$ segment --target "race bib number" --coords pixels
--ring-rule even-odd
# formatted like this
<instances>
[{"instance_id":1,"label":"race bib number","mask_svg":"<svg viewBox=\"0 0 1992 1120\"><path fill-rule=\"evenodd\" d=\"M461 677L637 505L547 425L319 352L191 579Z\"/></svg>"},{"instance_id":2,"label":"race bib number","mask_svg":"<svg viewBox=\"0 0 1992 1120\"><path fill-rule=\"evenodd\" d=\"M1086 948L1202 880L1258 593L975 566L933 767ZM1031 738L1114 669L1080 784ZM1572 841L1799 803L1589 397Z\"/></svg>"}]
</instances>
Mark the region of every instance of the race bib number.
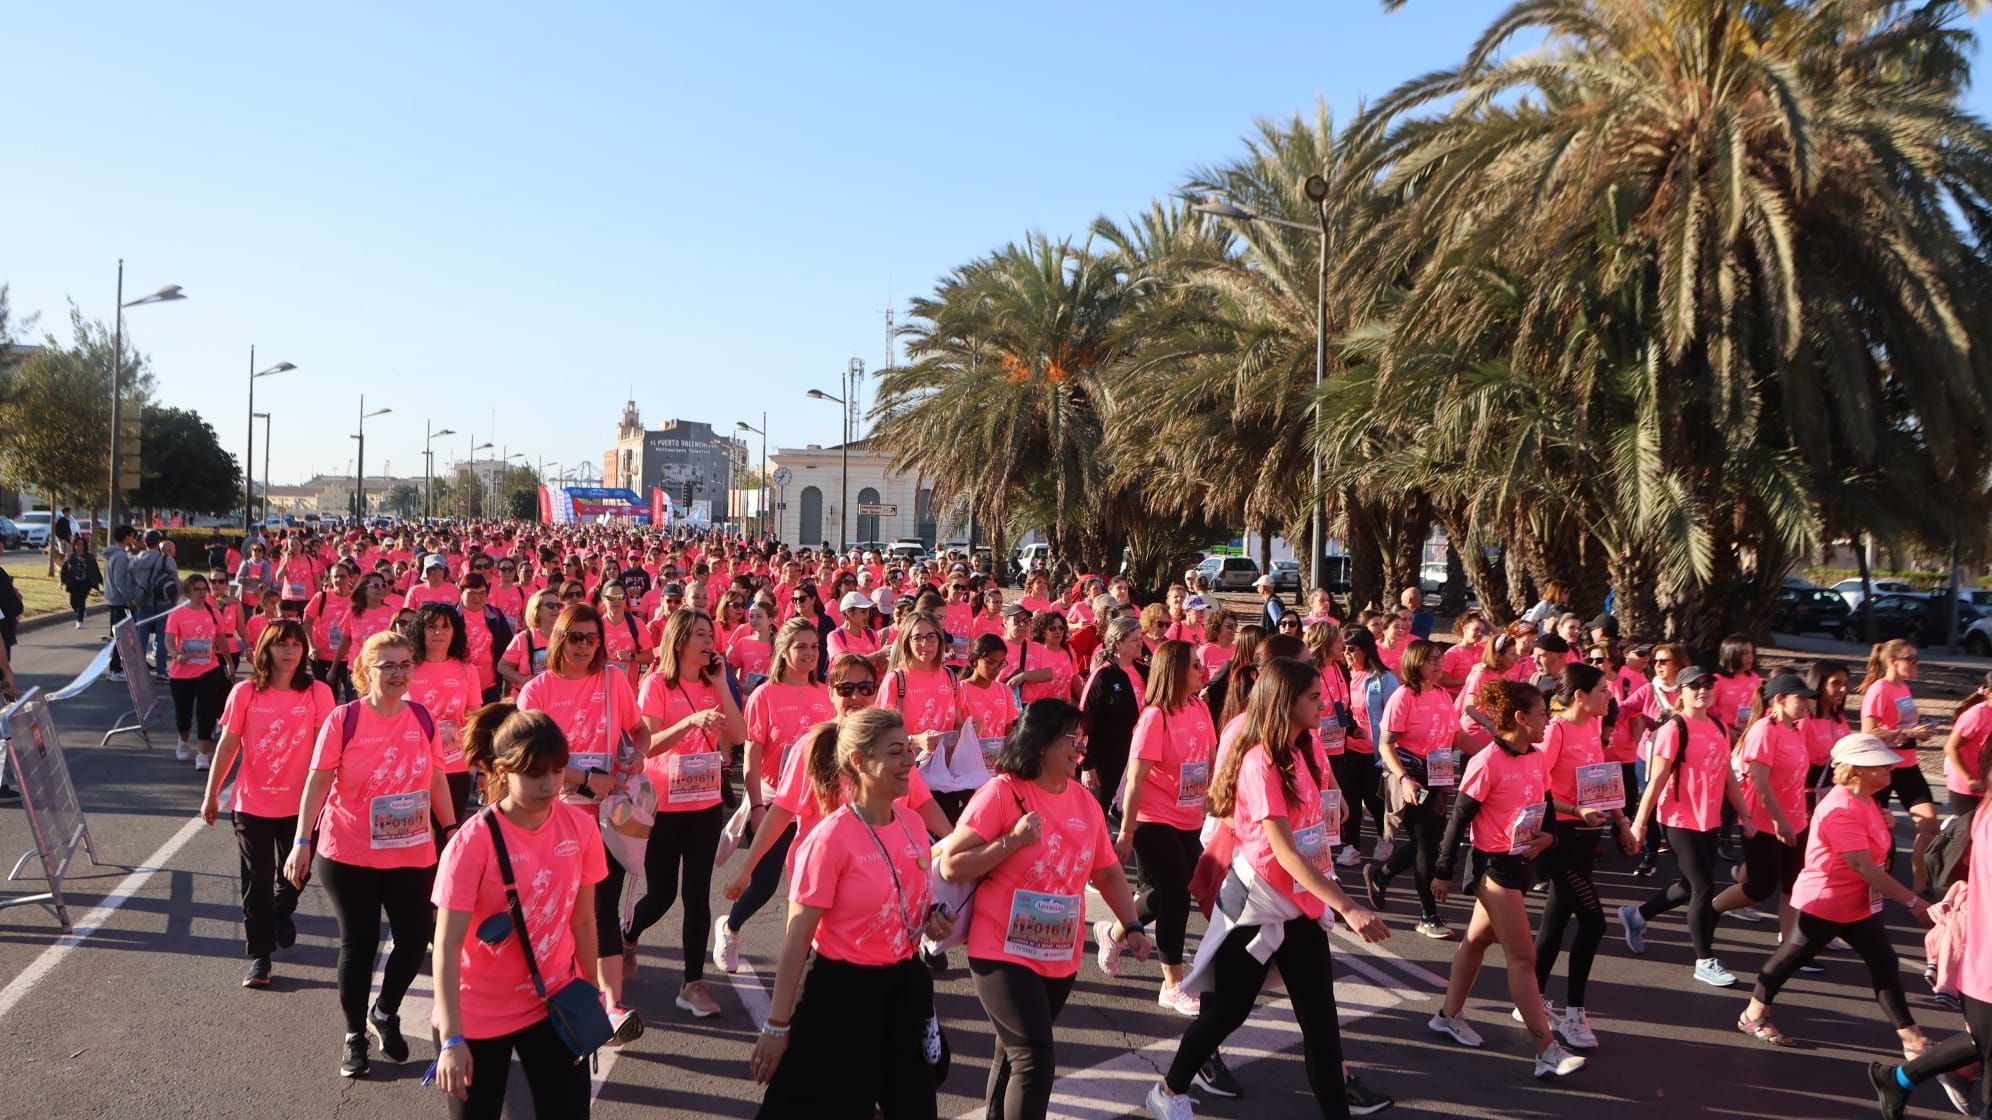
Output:
<instances>
[{"instance_id":1,"label":"race bib number","mask_svg":"<svg viewBox=\"0 0 1992 1120\"><path fill-rule=\"evenodd\" d=\"M605 774L613 772L613 758L608 752L576 752L570 754L566 768L573 771L578 775L585 775L590 769Z\"/></svg>"},{"instance_id":2,"label":"race bib number","mask_svg":"<svg viewBox=\"0 0 1992 1120\"><path fill-rule=\"evenodd\" d=\"M211 638L185 638L180 643L180 652L187 661L196 664L204 664L212 660L213 655Z\"/></svg>"},{"instance_id":3,"label":"race bib number","mask_svg":"<svg viewBox=\"0 0 1992 1120\"><path fill-rule=\"evenodd\" d=\"M463 756L460 731L456 721L447 719L437 720L437 731L442 750L442 755L446 763L452 764L461 763Z\"/></svg>"},{"instance_id":4,"label":"race bib number","mask_svg":"<svg viewBox=\"0 0 1992 1120\"><path fill-rule=\"evenodd\" d=\"M1183 762L1179 767L1179 789L1176 803L1178 808L1203 808L1207 797L1209 780L1209 760Z\"/></svg>"},{"instance_id":5,"label":"race bib number","mask_svg":"<svg viewBox=\"0 0 1992 1120\"><path fill-rule=\"evenodd\" d=\"M282 597L287 600L300 601L307 599L307 587L303 582L287 581L282 584Z\"/></svg>"},{"instance_id":6,"label":"race bib number","mask_svg":"<svg viewBox=\"0 0 1992 1120\"><path fill-rule=\"evenodd\" d=\"M328 625L328 636L330 644L335 649L343 638L344 633L342 625L336 622Z\"/></svg>"},{"instance_id":7,"label":"race bib number","mask_svg":"<svg viewBox=\"0 0 1992 1120\"><path fill-rule=\"evenodd\" d=\"M1913 697L1904 696L1897 699L1895 703L1898 723L1898 727L1905 728L1911 727L1920 721Z\"/></svg>"},{"instance_id":8,"label":"race bib number","mask_svg":"<svg viewBox=\"0 0 1992 1120\"><path fill-rule=\"evenodd\" d=\"M547 660L547 652L542 649L535 649L532 655L532 666L535 674L545 671Z\"/></svg>"},{"instance_id":9,"label":"race bib number","mask_svg":"<svg viewBox=\"0 0 1992 1120\"><path fill-rule=\"evenodd\" d=\"M1750 704L1745 704L1738 707L1735 722L1738 727L1742 727L1748 724L1752 715L1753 709Z\"/></svg>"},{"instance_id":10,"label":"race bib number","mask_svg":"<svg viewBox=\"0 0 1992 1120\"><path fill-rule=\"evenodd\" d=\"M1431 788L1451 788L1457 784L1457 752L1451 747L1439 747L1431 750L1426 759L1428 781L1426 785Z\"/></svg>"},{"instance_id":11,"label":"race bib number","mask_svg":"<svg viewBox=\"0 0 1992 1120\"><path fill-rule=\"evenodd\" d=\"M377 850L407 848L431 843L429 793L424 790L374 797L370 806L370 848Z\"/></svg>"},{"instance_id":12,"label":"race bib number","mask_svg":"<svg viewBox=\"0 0 1992 1120\"><path fill-rule=\"evenodd\" d=\"M675 754L667 756L668 804L698 803L720 797L722 758L718 752L700 752L688 754Z\"/></svg>"},{"instance_id":13,"label":"race bib number","mask_svg":"<svg viewBox=\"0 0 1992 1120\"><path fill-rule=\"evenodd\" d=\"M1511 823L1511 837L1510 854L1524 854L1539 834L1544 815L1545 807L1542 802L1534 802L1517 809Z\"/></svg>"},{"instance_id":14,"label":"race bib number","mask_svg":"<svg viewBox=\"0 0 1992 1120\"><path fill-rule=\"evenodd\" d=\"M1006 953L1028 960L1051 961L1071 960L1084 913L1084 895L1062 895L1018 889L1013 896L1003 947Z\"/></svg>"},{"instance_id":15,"label":"race bib number","mask_svg":"<svg viewBox=\"0 0 1992 1120\"><path fill-rule=\"evenodd\" d=\"M1322 789L1320 793L1324 821L1338 828L1342 820L1342 792L1338 789Z\"/></svg>"},{"instance_id":16,"label":"race bib number","mask_svg":"<svg viewBox=\"0 0 1992 1120\"><path fill-rule=\"evenodd\" d=\"M980 745L986 762L993 762L1000 753L1006 740L1005 736L989 736L980 738Z\"/></svg>"},{"instance_id":17,"label":"race bib number","mask_svg":"<svg viewBox=\"0 0 1992 1120\"><path fill-rule=\"evenodd\" d=\"M1622 765L1616 763L1605 762L1575 767L1576 791L1576 803L1579 809L1608 811L1625 808Z\"/></svg>"},{"instance_id":18,"label":"race bib number","mask_svg":"<svg viewBox=\"0 0 1992 1120\"><path fill-rule=\"evenodd\" d=\"M1334 879L1332 853L1329 843L1327 826L1325 821L1294 831L1293 838L1297 849L1304 858L1327 878ZM1306 896L1312 893L1296 879L1292 891L1296 896Z\"/></svg>"},{"instance_id":19,"label":"race bib number","mask_svg":"<svg viewBox=\"0 0 1992 1120\"><path fill-rule=\"evenodd\" d=\"M1345 730L1338 714L1331 712L1323 715L1319 722L1318 731L1323 755L1331 757L1343 754L1345 747Z\"/></svg>"}]
</instances>

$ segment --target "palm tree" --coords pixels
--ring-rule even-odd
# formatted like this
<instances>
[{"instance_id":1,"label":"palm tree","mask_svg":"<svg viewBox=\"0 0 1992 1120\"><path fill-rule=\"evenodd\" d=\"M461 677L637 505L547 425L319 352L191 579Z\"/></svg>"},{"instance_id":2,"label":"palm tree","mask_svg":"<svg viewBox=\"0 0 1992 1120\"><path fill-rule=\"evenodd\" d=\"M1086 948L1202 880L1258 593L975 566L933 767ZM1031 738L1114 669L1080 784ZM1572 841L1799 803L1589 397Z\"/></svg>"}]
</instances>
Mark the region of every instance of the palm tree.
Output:
<instances>
[{"instance_id":1,"label":"palm tree","mask_svg":"<svg viewBox=\"0 0 1992 1120\"><path fill-rule=\"evenodd\" d=\"M1435 386L1478 387L1476 430L1507 462L1491 476L1497 491L1519 496L1557 477L1591 490L1568 504L1609 555L1615 584L1636 598L1646 591L1669 632L1700 642L1757 621L1787 563L1816 539L1818 497L1846 490L1846 479L1882 480L1892 503L1940 518L1924 531L1956 538L1985 509L1986 419L1992 405L1992 331L1980 309L1992 281L1980 240L1992 232L1992 134L1960 107L1968 36L1951 25L1977 3L1760 0L1521 0L1496 18L1459 67L1409 81L1358 122L1366 170L1395 207L1343 256L1350 270L1411 278L1401 298L1370 283L1344 286L1374 299L1357 317L1391 323L1373 374L1378 396L1443 402ZM1542 47L1503 56L1514 40L1540 35ZM1541 441L1542 461L1515 450Z\"/></svg>"}]
</instances>

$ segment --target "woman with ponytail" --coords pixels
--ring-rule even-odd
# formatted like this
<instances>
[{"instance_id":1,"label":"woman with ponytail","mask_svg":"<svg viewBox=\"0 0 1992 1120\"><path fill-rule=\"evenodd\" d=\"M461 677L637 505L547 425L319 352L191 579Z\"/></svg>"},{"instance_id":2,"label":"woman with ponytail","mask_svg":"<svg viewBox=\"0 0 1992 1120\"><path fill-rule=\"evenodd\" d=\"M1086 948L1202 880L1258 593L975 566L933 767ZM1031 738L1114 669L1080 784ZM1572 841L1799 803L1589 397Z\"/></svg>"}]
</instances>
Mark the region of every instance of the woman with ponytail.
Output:
<instances>
[{"instance_id":1,"label":"woman with ponytail","mask_svg":"<svg viewBox=\"0 0 1992 1120\"><path fill-rule=\"evenodd\" d=\"M1877 736L1897 752L1899 760L1888 786L1876 799L1885 811L1891 793L1905 807L1916 829L1911 852L1912 892L1922 896L1929 886L1925 855L1937 832L1939 823L1932 793L1918 762L1918 744L1931 732L1920 716L1909 685L1917 678L1920 657L1913 643L1898 638L1873 646L1861 687L1861 732Z\"/></svg>"},{"instance_id":2,"label":"woman with ponytail","mask_svg":"<svg viewBox=\"0 0 1992 1120\"><path fill-rule=\"evenodd\" d=\"M930 917L929 844L922 819L901 804L909 793L916 757L898 711L869 707L835 723L820 725L805 742L808 752L799 759L824 820L795 850L788 923L766 1019L749 1060L752 1078L769 1086L759 1117L819 1116L831 1120L931 1120L936 1114L936 1082L926 1060L926 1026L933 1012L931 976L915 957L921 937L943 938L954 924L943 912Z\"/></svg>"}]
</instances>

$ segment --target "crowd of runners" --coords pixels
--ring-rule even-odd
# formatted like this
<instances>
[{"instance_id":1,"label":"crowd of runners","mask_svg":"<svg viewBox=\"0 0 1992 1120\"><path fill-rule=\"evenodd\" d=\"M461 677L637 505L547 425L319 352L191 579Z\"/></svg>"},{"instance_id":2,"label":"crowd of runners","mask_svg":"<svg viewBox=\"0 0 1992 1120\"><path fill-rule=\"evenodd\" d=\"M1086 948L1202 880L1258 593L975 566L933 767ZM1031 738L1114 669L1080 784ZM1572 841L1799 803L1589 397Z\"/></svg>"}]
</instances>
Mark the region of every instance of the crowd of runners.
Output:
<instances>
[{"instance_id":1,"label":"crowd of runners","mask_svg":"<svg viewBox=\"0 0 1992 1120\"><path fill-rule=\"evenodd\" d=\"M1659 888L1615 917L1626 952L1645 954L1648 927L1678 909L1694 951L1683 978L1724 989L1739 982L1717 951L1723 919L1777 922L1781 941L1736 1005L1736 1028L1771 1048L1793 1044L1774 1016L1778 991L1830 944L1857 954L1903 1058L1867 1070L1883 1116L1900 1116L1917 1084L1938 1079L1962 1110L1970 1073L1992 1047L1992 932L1992 893L1969 890L1992 845L1977 842L1992 680L1943 721L1919 714L1915 647L1887 641L1861 666L1825 661L1764 677L1744 636L1709 654L1621 637L1613 620L1569 613L1561 586L1505 628L1464 614L1443 646L1415 589L1395 609L1346 612L1323 590L1292 606L1262 585L1260 609L1238 614L1198 586L1141 605L1124 578L1036 571L1011 591L976 557L913 559L604 525L493 523L257 536L183 572L157 535L118 529L109 573L178 600L143 627L177 719L179 757L206 773L205 820L229 810L240 850L247 988L265 987L296 933L299 893L317 881L338 917L339 1076L366 1077L372 1060L427 1060L454 1117L497 1117L516 1060L540 1117L587 1115L590 1054L638 1040L646 1020L624 997L645 943L675 935L684 961L672 1009L644 1008L652 1020L723 1015L704 974L742 967L741 930L755 920L785 928L765 1022L741 1069L764 1089L763 1117L933 1118L954 1032L987 1029L996 1041L985 1095L991 1120L1046 1116L1057 1071L1057 1021L1088 953L1110 978L1153 958L1157 1002L1187 1020L1173 1059L1146 1099L1158 1120L1190 1118L1192 1095L1244 1096L1221 1054L1276 965L1301 1035L1308 1083L1325 1118L1389 1108L1340 1039L1329 930L1336 922L1371 943L1402 932L1458 942L1434 1032L1466 1048L1486 1045L1466 1006L1487 951L1498 945L1535 1078L1568 1078L1610 1047L1612 1008L1592 1006L1586 982L1613 929L1591 877L1607 843ZM1910 1014L1885 922L1894 906L1931 931L1928 978L1966 1027L1935 1044ZM936 1017L934 975L965 967L987 1026ZM412 1048L398 1010L426 960L435 986L434 1016ZM1949 831L1916 755L1943 738ZM1463 932L1440 909L1456 889L1474 900ZM1897 853L1890 800L1914 822L1914 843ZM383 918L393 939L374 991Z\"/></svg>"}]
</instances>

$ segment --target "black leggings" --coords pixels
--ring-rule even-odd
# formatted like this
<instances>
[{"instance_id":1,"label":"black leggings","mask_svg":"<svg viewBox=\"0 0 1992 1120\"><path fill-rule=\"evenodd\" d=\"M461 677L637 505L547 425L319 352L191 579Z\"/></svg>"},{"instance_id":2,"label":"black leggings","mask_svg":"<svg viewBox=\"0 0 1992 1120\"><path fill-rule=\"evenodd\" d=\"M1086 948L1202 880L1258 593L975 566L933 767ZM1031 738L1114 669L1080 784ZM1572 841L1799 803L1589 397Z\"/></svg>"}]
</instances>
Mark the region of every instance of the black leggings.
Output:
<instances>
[{"instance_id":1,"label":"black leggings","mask_svg":"<svg viewBox=\"0 0 1992 1120\"><path fill-rule=\"evenodd\" d=\"M212 744L228 690L227 675L219 664L200 676L193 678L171 678L169 688L174 707L178 734L183 740L197 728L196 740Z\"/></svg>"},{"instance_id":2,"label":"black leggings","mask_svg":"<svg viewBox=\"0 0 1992 1120\"><path fill-rule=\"evenodd\" d=\"M1141 875L1150 888L1137 899L1137 920L1155 923L1155 943L1163 964L1182 965L1185 938L1191 903L1189 884L1202 850L1199 830L1178 828L1157 822L1137 823L1132 837Z\"/></svg>"},{"instance_id":3,"label":"black leggings","mask_svg":"<svg viewBox=\"0 0 1992 1120\"><path fill-rule=\"evenodd\" d=\"M337 988L348 1035L363 1032L375 958L379 949L381 913L385 911L394 944L382 971L381 990L377 1003L383 1013L394 1015L428 953L435 918L430 899L435 867L377 868L333 861L321 855L314 860L314 871L322 881L333 906L341 934L337 970Z\"/></svg>"},{"instance_id":4,"label":"black leggings","mask_svg":"<svg viewBox=\"0 0 1992 1120\"><path fill-rule=\"evenodd\" d=\"M296 817L278 818L261 817L237 811L231 814L238 844L241 895L247 958L268 958L276 949L276 922L295 914L300 893L280 869L292 848L296 831Z\"/></svg>"},{"instance_id":5,"label":"black leggings","mask_svg":"<svg viewBox=\"0 0 1992 1120\"><path fill-rule=\"evenodd\" d=\"M1992 1066L1992 1004L1982 1003L1967 995L1962 997L1962 1008L1967 1030L1925 1050L1921 1055L1900 1067L1913 1083L1919 1084L1943 1073L1955 1071L1975 1062Z\"/></svg>"},{"instance_id":6,"label":"black leggings","mask_svg":"<svg viewBox=\"0 0 1992 1120\"><path fill-rule=\"evenodd\" d=\"M1442 839L1445 824L1435 808L1444 798L1435 790L1423 805L1406 804L1402 817L1404 836L1400 837L1377 877L1386 886L1396 875L1410 867L1414 873L1414 882L1424 917L1436 917L1439 911L1430 886L1434 877L1438 846Z\"/></svg>"},{"instance_id":7,"label":"black leggings","mask_svg":"<svg viewBox=\"0 0 1992 1120\"><path fill-rule=\"evenodd\" d=\"M725 921L729 930L737 933L747 921L770 901L778 890L788 854L797 831L797 824L791 822L755 866L748 885L731 908Z\"/></svg>"},{"instance_id":8,"label":"black leggings","mask_svg":"<svg viewBox=\"0 0 1992 1120\"><path fill-rule=\"evenodd\" d=\"M616 846L605 845L607 874L594 886L594 898L598 955L603 958L622 954L624 947L621 922L621 902L628 872L618 858Z\"/></svg>"},{"instance_id":9,"label":"black leggings","mask_svg":"<svg viewBox=\"0 0 1992 1120\"><path fill-rule=\"evenodd\" d=\"M1799 969L1817 956L1836 936L1845 940L1862 958L1867 967L1876 999L1891 1027L1899 1029L1913 1025L1899 974L1899 961L1889 941L1886 928L1879 914L1871 914L1856 922L1835 922L1800 910L1794 936L1784 941L1760 971L1752 995L1767 1006L1773 1002L1779 990Z\"/></svg>"},{"instance_id":10,"label":"black leggings","mask_svg":"<svg viewBox=\"0 0 1992 1120\"><path fill-rule=\"evenodd\" d=\"M887 966L865 966L818 956L809 965L793 1017L789 1046L770 1083L757 1116L777 1120L803 1116L833 1120L870 1120L877 1113L887 1120L933 1120L937 1112L936 1082L923 1054L924 1029L933 1011L931 974L913 958Z\"/></svg>"},{"instance_id":11,"label":"black leggings","mask_svg":"<svg viewBox=\"0 0 1992 1120\"><path fill-rule=\"evenodd\" d=\"M1759 830L1754 836L1746 837L1744 843L1745 876L1740 886L1752 905L1764 902L1781 889L1788 896L1803 865L1807 836L1801 831L1794 845L1783 844L1772 831Z\"/></svg>"},{"instance_id":12,"label":"black leggings","mask_svg":"<svg viewBox=\"0 0 1992 1120\"><path fill-rule=\"evenodd\" d=\"M1342 845L1354 845L1359 838L1363 810L1370 812L1376 836L1382 837L1384 807L1380 792L1380 773L1376 767L1374 755L1355 752L1345 749L1341 754L1330 756L1330 768L1343 795L1345 818L1339 831Z\"/></svg>"},{"instance_id":13,"label":"black leggings","mask_svg":"<svg viewBox=\"0 0 1992 1120\"><path fill-rule=\"evenodd\" d=\"M1266 962L1255 959L1247 946L1258 934L1259 926L1232 928L1213 960L1214 989L1203 996L1198 1016L1186 1032L1163 1080L1170 1091L1184 1094L1200 1067L1249 1016L1272 964L1277 962L1303 1038L1303 1056L1308 1079L1322 1117L1343 1120L1349 1117L1343 1079L1343 1054L1333 987L1330 944L1318 921L1301 916L1285 923L1283 943Z\"/></svg>"},{"instance_id":14,"label":"black leggings","mask_svg":"<svg viewBox=\"0 0 1992 1120\"><path fill-rule=\"evenodd\" d=\"M573 1054L560 1039L549 1018L545 1018L513 1033L492 1038L468 1038L466 1042L472 1061L473 1076L464 1101L449 1100L450 1120L499 1120L504 1110L510 1062L515 1053L529 1090L534 1116L546 1120L556 1117L588 1118L591 1105L591 1081L588 1063L576 1063Z\"/></svg>"},{"instance_id":15,"label":"black leggings","mask_svg":"<svg viewBox=\"0 0 1992 1120\"><path fill-rule=\"evenodd\" d=\"M1717 829L1699 831L1668 825L1664 829L1682 877L1651 896L1637 908L1647 921L1686 904L1688 932L1697 961L1711 957L1716 915L1714 908Z\"/></svg>"},{"instance_id":16,"label":"black leggings","mask_svg":"<svg viewBox=\"0 0 1992 1120\"><path fill-rule=\"evenodd\" d=\"M1549 886L1549 895L1535 939L1538 988L1546 994L1567 924L1574 918L1578 928L1570 950L1566 1002L1571 1006L1584 1008L1589 974L1606 930L1605 916L1592 879L1592 874L1600 833L1566 821L1554 825L1555 842L1538 864Z\"/></svg>"},{"instance_id":17,"label":"black leggings","mask_svg":"<svg viewBox=\"0 0 1992 1120\"><path fill-rule=\"evenodd\" d=\"M684 982L701 981L711 927L710 888L717 846L726 814L722 804L698 810L683 812L658 811L645 852L646 893L636 904L625 938L633 942L666 914L679 894L682 864Z\"/></svg>"},{"instance_id":18,"label":"black leggings","mask_svg":"<svg viewBox=\"0 0 1992 1120\"><path fill-rule=\"evenodd\" d=\"M1056 1074L1053 1025L1075 986L1076 974L1050 978L1014 962L969 958L973 986L997 1036L997 1052L991 1066L986 1091L986 1120L1039 1120L1047 1114Z\"/></svg>"}]
</instances>

